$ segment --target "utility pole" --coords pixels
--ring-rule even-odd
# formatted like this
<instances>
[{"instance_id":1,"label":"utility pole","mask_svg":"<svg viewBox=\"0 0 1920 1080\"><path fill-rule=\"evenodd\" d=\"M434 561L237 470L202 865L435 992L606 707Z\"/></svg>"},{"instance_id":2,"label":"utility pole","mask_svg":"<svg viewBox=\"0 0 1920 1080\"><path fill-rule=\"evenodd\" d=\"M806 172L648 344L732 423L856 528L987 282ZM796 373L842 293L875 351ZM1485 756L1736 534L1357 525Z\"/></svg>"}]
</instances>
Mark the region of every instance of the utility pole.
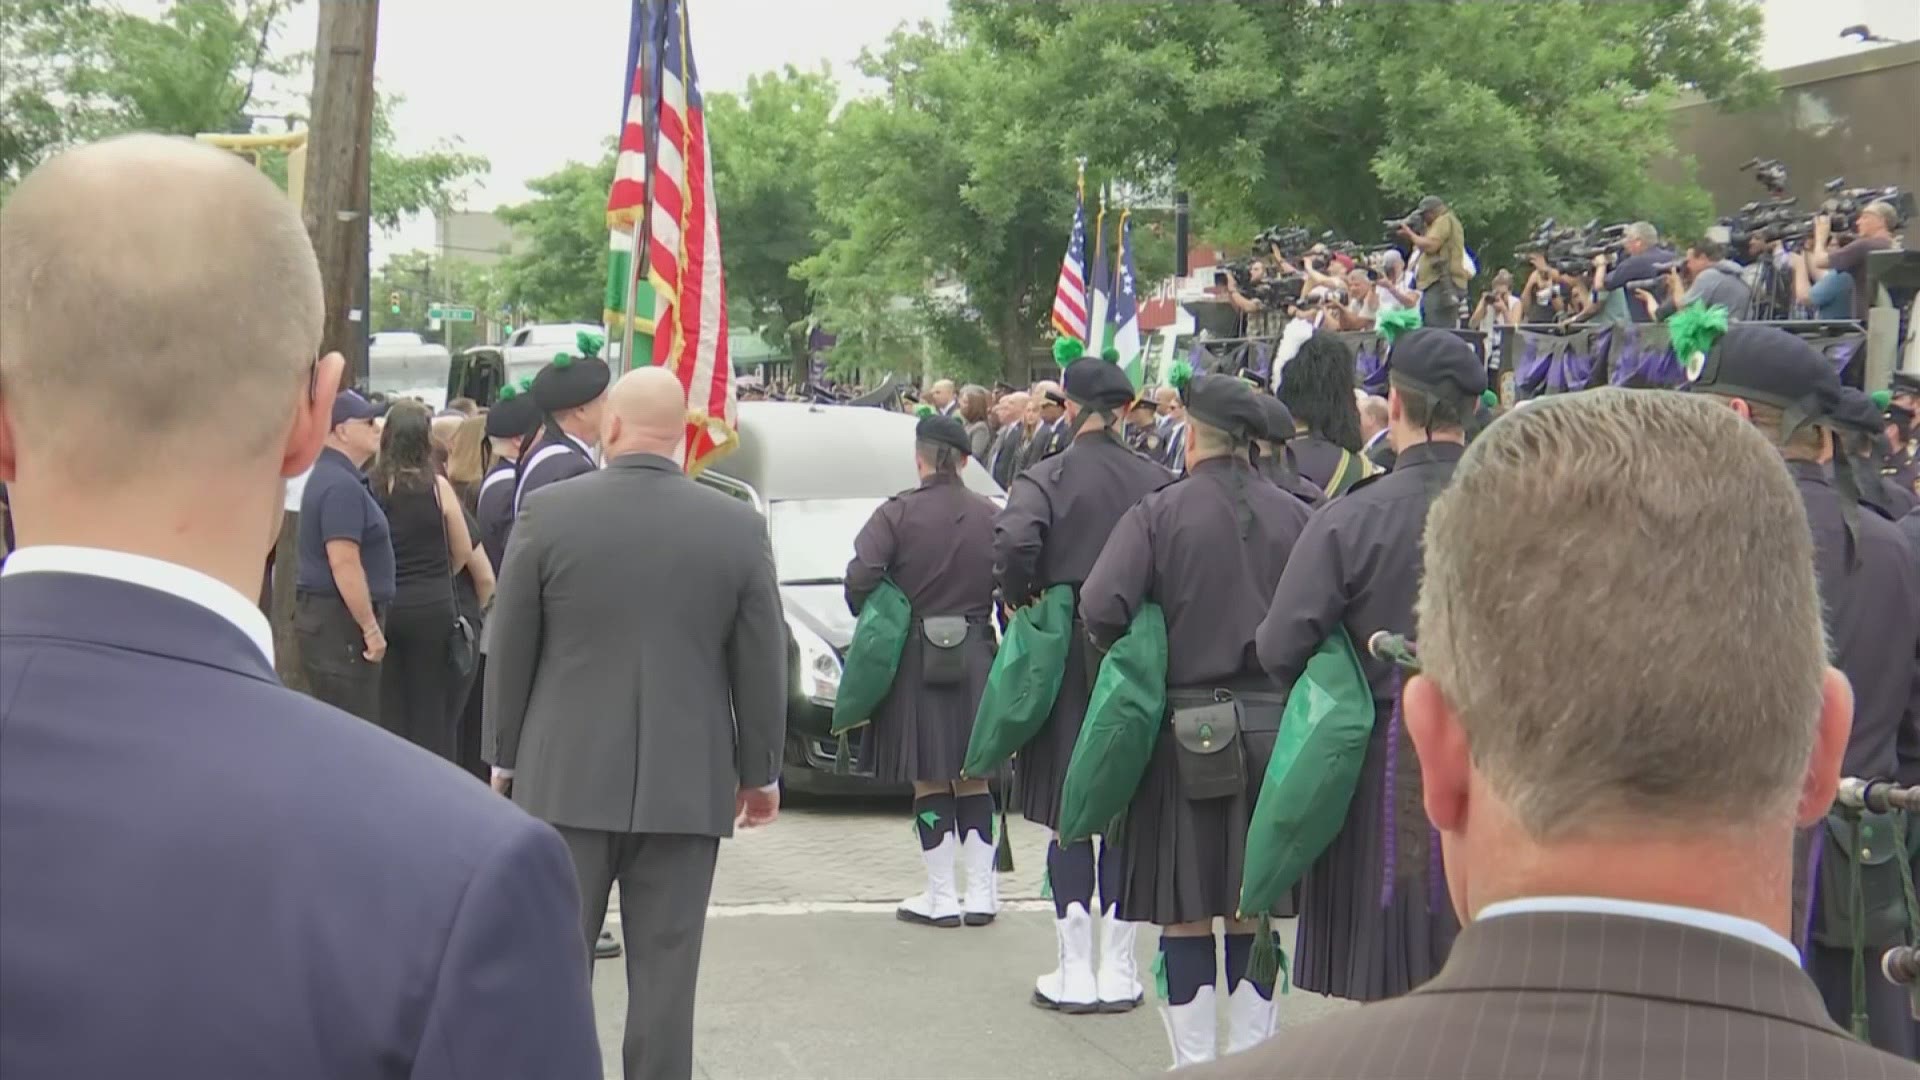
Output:
<instances>
[{"instance_id":1,"label":"utility pole","mask_svg":"<svg viewBox=\"0 0 1920 1080\"><path fill-rule=\"evenodd\" d=\"M369 207L370 146L374 97L373 69L377 40L378 0L320 0L302 213L321 271L325 301L325 318L321 354L338 350L349 359L349 382L360 382L366 377L367 277L370 220ZM286 511L276 551L270 612L281 679L297 689L306 688L292 625L298 561L298 513Z\"/></svg>"}]
</instances>

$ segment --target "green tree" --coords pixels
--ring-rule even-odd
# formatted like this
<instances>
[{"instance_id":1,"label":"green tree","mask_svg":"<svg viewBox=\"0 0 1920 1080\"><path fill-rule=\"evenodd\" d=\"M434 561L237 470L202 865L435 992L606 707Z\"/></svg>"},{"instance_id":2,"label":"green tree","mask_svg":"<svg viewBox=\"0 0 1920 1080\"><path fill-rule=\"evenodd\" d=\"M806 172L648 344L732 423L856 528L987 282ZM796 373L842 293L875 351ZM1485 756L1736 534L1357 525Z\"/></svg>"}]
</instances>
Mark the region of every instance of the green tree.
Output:
<instances>
[{"instance_id":1,"label":"green tree","mask_svg":"<svg viewBox=\"0 0 1920 1080\"><path fill-rule=\"evenodd\" d=\"M417 250L391 255L372 281L373 332L408 331L420 333L428 340L446 343L448 323L437 331L430 328L428 313L431 304L442 303L475 308L477 321L455 328L455 347L463 348L479 343L489 316L506 306L506 292L497 270L462 259L436 259L430 252ZM399 301L397 314L392 309L395 295Z\"/></svg>"},{"instance_id":2,"label":"green tree","mask_svg":"<svg viewBox=\"0 0 1920 1080\"><path fill-rule=\"evenodd\" d=\"M263 100L269 84L301 77L305 67L300 55L279 48L282 27L294 0L175 0L153 19L90 0L0 0L0 194L46 156L70 144L134 130L180 135L251 131L255 115L309 111L303 106ZM407 215L444 208L456 201L470 181L488 171L488 162L448 141L420 154L401 154L394 146L391 117L399 98L376 99L371 175L373 218L380 227L391 230ZM285 160L269 152L261 165L284 186Z\"/></svg>"},{"instance_id":3,"label":"green tree","mask_svg":"<svg viewBox=\"0 0 1920 1080\"><path fill-rule=\"evenodd\" d=\"M1708 203L1696 185L1658 185L1647 164L1673 149L1663 107L1681 88L1740 104L1771 92L1755 66L1761 19L1755 0L1549 0L1527 4L1213 3L1012 5L981 0L955 0L948 26L897 32L882 50L863 57L862 71L883 84L880 96L849 104L833 126L819 168L825 245L797 267L851 362L902 365L900 352L919 327L957 320L975 332L938 338L991 342L1007 374L1022 377L1046 324L1073 199L1073 158L1089 158L1089 180L1163 189L1170 178L1194 194L1196 230L1236 246L1261 225L1290 221L1368 241L1425 192L1442 193L1461 215L1483 265L1499 266L1540 217L1646 216L1680 233L1705 225ZM1165 233L1140 246L1144 281L1165 252ZM980 356L960 357L952 371L977 372Z\"/></svg>"},{"instance_id":4,"label":"green tree","mask_svg":"<svg viewBox=\"0 0 1920 1080\"><path fill-rule=\"evenodd\" d=\"M799 360L805 357L805 325L812 307L807 285L793 276L792 267L818 252L821 225L815 167L826 140L838 90L827 71L801 72L790 66L781 71L752 77L743 96L717 92L706 97L705 110L712 148L714 181L730 305L763 329L766 339Z\"/></svg>"},{"instance_id":5,"label":"green tree","mask_svg":"<svg viewBox=\"0 0 1920 1080\"><path fill-rule=\"evenodd\" d=\"M544 321L601 322L607 275L608 243L606 204L615 168L611 151L595 165L570 162L558 171L527 182L535 197L524 203L499 209L496 213L526 238L525 249L507 258L503 268L504 294L531 317Z\"/></svg>"}]
</instances>

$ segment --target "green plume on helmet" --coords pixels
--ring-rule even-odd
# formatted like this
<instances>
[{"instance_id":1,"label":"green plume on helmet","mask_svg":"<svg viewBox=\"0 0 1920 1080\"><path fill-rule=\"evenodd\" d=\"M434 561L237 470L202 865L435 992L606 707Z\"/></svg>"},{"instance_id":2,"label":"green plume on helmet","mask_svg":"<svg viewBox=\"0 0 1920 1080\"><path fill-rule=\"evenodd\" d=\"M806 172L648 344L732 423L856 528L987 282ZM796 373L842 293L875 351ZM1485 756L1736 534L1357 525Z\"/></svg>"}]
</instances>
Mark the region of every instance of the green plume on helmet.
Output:
<instances>
[{"instance_id":1,"label":"green plume on helmet","mask_svg":"<svg viewBox=\"0 0 1920 1080\"><path fill-rule=\"evenodd\" d=\"M1727 331L1729 323L1727 308L1720 306L1709 307L1698 300L1668 317L1666 323L1674 354L1690 381L1698 377L1706 354Z\"/></svg>"},{"instance_id":2,"label":"green plume on helmet","mask_svg":"<svg viewBox=\"0 0 1920 1080\"><path fill-rule=\"evenodd\" d=\"M1403 333L1423 326L1420 311L1416 308L1400 308L1381 312L1376 316L1375 331L1390 344Z\"/></svg>"},{"instance_id":3,"label":"green plume on helmet","mask_svg":"<svg viewBox=\"0 0 1920 1080\"><path fill-rule=\"evenodd\" d=\"M1185 360L1177 360L1170 365L1166 378L1167 383L1180 393L1184 399L1188 387L1194 377L1194 373L1191 363Z\"/></svg>"},{"instance_id":4,"label":"green plume on helmet","mask_svg":"<svg viewBox=\"0 0 1920 1080\"><path fill-rule=\"evenodd\" d=\"M1055 340L1052 350L1054 360L1058 366L1064 368L1083 356L1085 351L1084 344L1078 340L1070 337L1062 337Z\"/></svg>"}]
</instances>

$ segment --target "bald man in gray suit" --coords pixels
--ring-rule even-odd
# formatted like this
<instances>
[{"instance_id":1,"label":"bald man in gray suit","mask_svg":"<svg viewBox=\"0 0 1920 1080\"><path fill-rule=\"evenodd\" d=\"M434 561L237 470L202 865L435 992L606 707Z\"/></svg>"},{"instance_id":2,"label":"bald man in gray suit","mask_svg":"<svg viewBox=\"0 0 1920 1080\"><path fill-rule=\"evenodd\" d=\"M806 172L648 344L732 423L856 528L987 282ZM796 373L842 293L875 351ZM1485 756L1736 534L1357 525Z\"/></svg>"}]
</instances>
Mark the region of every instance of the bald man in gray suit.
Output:
<instances>
[{"instance_id":1,"label":"bald man in gray suit","mask_svg":"<svg viewBox=\"0 0 1920 1080\"><path fill-rule=\"evenodd\" d=\"M1832 1023L1789 938L1794 828L1821 822L1834 798L1853 708L1848 682L1826 663L1810 530L1793 481L1767 439L1726 406L1688 395L1605 389L1538 404L1495 423L1471 447L1427 520L1418 622L1422 673L1407 680L1401 710L1419 759L1426 811L1441 835L1446 877L1463 929L1442 972L1411 993L1280 1034L1258 1048L1182 1074L1212 1080L1448 1080L1732 1078L1739 1080L1859 1080L1920 1077L1920 1068L1854 1040ZM1611 538L1597 559L1569 563L1554 552L1593 534ZM1579 656L1568 668L1506 662L1520 656Z\"/></svg>"}]
</instances>

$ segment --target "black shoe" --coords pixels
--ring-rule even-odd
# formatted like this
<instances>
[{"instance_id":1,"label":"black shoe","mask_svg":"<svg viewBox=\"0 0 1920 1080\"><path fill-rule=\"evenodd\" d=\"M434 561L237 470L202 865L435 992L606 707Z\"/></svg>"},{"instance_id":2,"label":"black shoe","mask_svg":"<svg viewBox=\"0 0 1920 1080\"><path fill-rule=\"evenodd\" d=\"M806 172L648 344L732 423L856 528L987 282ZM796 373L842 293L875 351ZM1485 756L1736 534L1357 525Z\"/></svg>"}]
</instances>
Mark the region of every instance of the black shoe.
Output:
<instances>
[{"instance_id":1,"label":"black shoe","mask_svg":"<svg viewBox=\"0 0 1920 1080\"><path fill-rule=\"evenodd\" d=\"M595 960L618 958L622 955L622 946L609 930L603 930L599 936L593 948L593 955Z\"/></svg>"},{"instance_id":2,"label":"black shoe","mask_svg":"<svg viewBox=\"0 0 1920 1080\"><path fill-rule=\"evenodd\" d=\"M964 925L971 927L981 927L989 925L995 920L995 914L989 913L967 913L963 914Z\"/></svg>"}]
</instances>

